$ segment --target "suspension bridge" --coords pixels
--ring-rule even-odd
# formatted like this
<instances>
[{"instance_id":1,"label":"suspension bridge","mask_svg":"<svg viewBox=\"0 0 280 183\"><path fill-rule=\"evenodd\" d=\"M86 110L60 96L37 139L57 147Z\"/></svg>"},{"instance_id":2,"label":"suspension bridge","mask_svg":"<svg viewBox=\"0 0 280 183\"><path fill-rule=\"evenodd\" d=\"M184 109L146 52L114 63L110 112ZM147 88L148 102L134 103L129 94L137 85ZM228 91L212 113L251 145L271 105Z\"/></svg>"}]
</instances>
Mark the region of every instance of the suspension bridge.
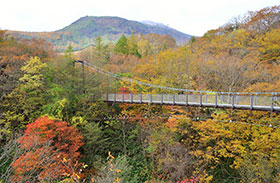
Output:
<instances>
[{"instance_id":1,"label":"suspension bridge","mask_svg":"<svg viewBox=\"0 0 280 183\"><path fill-rule=\"evenodd\" d=\"M253 93L245 92L224 92L202 91L193 90L177 88L161 86L141 81L134 79L123 77L105 70L90 63L85 61L77 60L74 62L82 64L84 71L84 65L96 72L112 77L116 79L149 87L154 88L169 90L185 94L117 94L115 93L102 95L102 99L106 102L110 102L142 104L147 103L151 104L168 105L188 106L197 107L203 107L220 108L227 109L250 110L280 112L280 92L257 92Z\"/></svg>"},{"instance_id":2,"label":"suspension bridge","mask_svg":"<svg viewBox=\"0 0 280 183\"><path fill-rule=\"evenodd\" d=\"M177 94L179 95L171 94L107 94L102 96L102 99L107 102L113 102L128 103L141 104L145 103L165 105L189 106L196 107L205 107L218 108L231 109L250 110L280 112L280 109L277 96L256 96L250 95L252 96L240 95L226 95L216 94L212 95L202 94Z\"/></svg>"}]
</instances>

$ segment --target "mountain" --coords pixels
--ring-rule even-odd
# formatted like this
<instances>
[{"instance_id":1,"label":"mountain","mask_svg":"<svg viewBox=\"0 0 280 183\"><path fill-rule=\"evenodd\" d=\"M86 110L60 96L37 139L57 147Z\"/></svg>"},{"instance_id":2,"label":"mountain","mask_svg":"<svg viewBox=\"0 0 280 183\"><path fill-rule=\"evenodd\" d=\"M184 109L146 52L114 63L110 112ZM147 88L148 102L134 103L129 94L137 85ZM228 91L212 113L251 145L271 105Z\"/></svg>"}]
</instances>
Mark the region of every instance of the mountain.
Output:
<instances>
[{"instance_id":1,"label":"mountain","mask_svg":"<svg viewBox=\"0 0 280 183\"><path fill-rule=\"evenodd\" d=\"M170 28L169 27L161 23L154 22L149 20L143 20L145 21L141 21L141 23L148 25L160 27Z\"/></svg>"},{"instance_id":2,"label":"mountain","mask_svg":"<svg viewBox=\"0 0 280 183\"><path fill-rule=\"evenodd\" d=\"M52 32L29 32L11 31L10 34L18 37L30 39L33 38L43 38L50 42L54 44L57 49L63 50L70 44L76 49L81 49L88 46L93 44L96 37L100 35L105 43L116 42L120 37L123 33L127 36L131 35L132 33L137 34L145 34L154 33L162 35L171 35L175 39L177 44L180 45L185 44L192 36L178 31L162 24L157 23L149 21L140 22L129 20L123 18L117 17L113 17L105 16L101 17L89 16L85 16L72 23L71 25L67 26L62 29Z\"/></svg>"}]
</instances>

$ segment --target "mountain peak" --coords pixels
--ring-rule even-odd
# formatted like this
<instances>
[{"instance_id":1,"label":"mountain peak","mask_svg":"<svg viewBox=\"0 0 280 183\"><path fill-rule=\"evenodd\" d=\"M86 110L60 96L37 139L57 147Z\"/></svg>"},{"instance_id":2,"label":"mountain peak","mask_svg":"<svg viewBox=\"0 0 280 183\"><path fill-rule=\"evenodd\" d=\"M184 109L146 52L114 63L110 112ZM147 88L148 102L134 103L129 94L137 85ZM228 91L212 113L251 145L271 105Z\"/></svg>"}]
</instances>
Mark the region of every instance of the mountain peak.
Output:
<instances>
[{"instance_id":1,"label":"mountain peak","mask_svg":"<svg viewBox=\"0 0 280 183\"><path fill-rule=\"evenodd\" d=\"M169 35L175 39L178 45L182 45L186 43L191 39L191 35L186 34L178 31L167 26L163 24L150 21L145 21L141 22L130 20L124 18L112 16L85 16L80 18L68 26L54 32L45 33L43 37L48 41L52 42L56 47L60 49L65 47L70 44L75 45L76 49L80 49L92 44L97 36L101 36L105 43L115 42L119 39L122 34L129 36L133 33L136 34L146 34L153 33L163 35ZM40 37L41 33L29 33L28 35L24 33L17 33L16 34L22 37L27 38Z\"/></svg>"},{"instance_id":2,"label":"mountain peak","mask_svg":"<svg viewBox=\"0 0 280 183\"><path fill-rule=\"evenodd\" d=\"M127 35L131 35L132 33L139 34L145 34L154 33L162 35L166 35L168 34L172 36L176 40L177 44L184 44L189 40L191 36L187 34L180 32L165 25L161 23L157 23L152 21L145 21L139 22L118 17L110 16L99 16L101 17L93 16L85 16L72 23L72 24L60 30L61 31L65 31L75 35L79 35L79 37L95 37L99 35L102 36L108 35L112 35L113 39L110 39L110 41L115 41L117 36L118 37L123 34Z\"/></svg>"}]
</instances>

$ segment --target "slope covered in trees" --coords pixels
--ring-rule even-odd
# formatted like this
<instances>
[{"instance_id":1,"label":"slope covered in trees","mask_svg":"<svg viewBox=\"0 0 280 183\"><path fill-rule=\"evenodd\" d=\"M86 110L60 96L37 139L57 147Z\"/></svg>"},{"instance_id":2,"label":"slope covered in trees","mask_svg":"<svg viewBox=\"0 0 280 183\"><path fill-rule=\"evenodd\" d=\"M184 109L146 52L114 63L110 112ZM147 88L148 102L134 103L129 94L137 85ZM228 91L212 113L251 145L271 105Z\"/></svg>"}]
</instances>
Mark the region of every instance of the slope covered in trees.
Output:
<instances>
[{"instance_id":1,"label":"slope covered in trees","mask_svg":"<svg viewBox=\"0 0 280 183\"><path fill-rule=\"evenodd\" d=\"M183 46L177 46L175 40L170 36L154 34L123 36L114 44L107 45L100 35L94 41L94 46L78 53L73 53L73 48L69 45L64 54L55 54L51 47L42 40L25 40L12 38L4 31L0 31L0 93L0 182L80 182L103 183L175 183L198 182L267 182L276 183L280 181L280 114L272 112L262 112L167 106L144 104L135 105L121 104L107 104L100 100L102 94L127 92L140 93L174 93L176 92L139 85L128 80L119 80L95 71L74 61L78 59L85 60L96 66L113 73L117 76L136 79L158 85L198 90L270 92L279 91L280 54L279 43L280 38L279 5L248 13L240 19L234 19L220 28L208 31L202 38L192 38L190 42Z\"/></svg>"},{"instance_id":2,"label":"slope covered in trees","mask_svg":"<svg viewBox=\"0 0 280 183\"><path fill-rule=\"evenodd\" d=\"M170 50L162 51L153 58L143 58L143 63L136 66L134 70L135 76L160 85L167 86L175 86L178 88L182 88L200 90L225 91L252 91L256 92L265 91L279 91L279 47L280 34L279 23L279 6L267 8L257 12L250 12L239 20L234 19L225 25L215 30L208 31L203 37L194 39L187 45L174 50Z\"/></svg>"}]
</instances>

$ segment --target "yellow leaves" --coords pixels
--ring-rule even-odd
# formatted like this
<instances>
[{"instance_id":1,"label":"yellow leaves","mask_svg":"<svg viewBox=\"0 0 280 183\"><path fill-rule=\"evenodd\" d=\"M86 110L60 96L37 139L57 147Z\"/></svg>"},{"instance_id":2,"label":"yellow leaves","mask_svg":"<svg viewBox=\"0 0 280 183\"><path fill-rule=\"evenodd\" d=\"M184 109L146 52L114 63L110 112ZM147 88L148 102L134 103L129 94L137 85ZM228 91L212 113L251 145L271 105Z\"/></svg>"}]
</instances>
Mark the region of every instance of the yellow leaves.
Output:
<instances>
[{"instance_id":1,"label":"yellow leaves","mask_svg":"<svg viewBox=\"0 0 280 183\"><path fill-rule=\"evenodd\" d=\"M196 150L190 153L191 154L197 157L197 158L202 159L201 163L203 163L205 160L210 162L210 160L211 162L214 158L216 161L215 156L211 155L211 151L212 150L208 151L209 149L205 151L200 150Z\"/></svg>"},{"instance_id":2,"label":"yellow leaves","mask_svg":"<svg viewBox=\"0 0 280 183\"><path fill-rule=\"evenodd\" d=\"M75 183L75 181L71 178L67 178L63 180L58 183ZM68 174L67 176L69 176Z\"/></svg>"},{"instance_id":3,"label":"yellow leaves","mask_svg":"<svg viewBox=\"0 0 280 183\"><path fill-rule=\"evenodd\" d=\"M40 87L42 84L42 77L41 70L47 65L44 63L42 63L39 57L31 57L29 61L27 61L23 67L20 69L25 72L25 73L23 77L19 79L22 82L24 82L23 87L26 89L32 89Z\"/></svg>"},{"instance_id":4,"label":"yellow leaves","mask_svg":"<svg viewBox=\"0 0 280 183\"><path fill-rule=\"evenodd\" d=\"M205 160L209 160L208 161L213 159L215 157L209 154L205 154L204 157L207 159Z\"/></svg>"},{"instance_id":5,"label":"yellow leaves","mask_svg":"<svg viewBox=\"0 0 280 183\"><path fill-rule=\"evenodd\" d=\"M216 67L216 60L214 59L210 59L208 60L207 60L205 64L209 65L210 68L213 69Z\"/></svg>"},{"instance_id":6,"label":"yellow leaves","mask_svg":"<svg viewBox=\"0 0 280 183\"><path fill-rule=\"evenodd\" d=\"M195 170L194 172L193 170L193 175L198 175L199 173L198 179L199 177L199 182L208 183L212 182L213 176L214 175L211 175L207 174L205 170L201 173L201 171L199 170Z\"/></svg>"},{"instance_id":7,"label":"yellow leaves","mask_svg":"<svg viewBox=\"0 0 280 183\"><path fill-rule=\"evenodd\" d=\"M247 46L247 45L249 42L250 36L249 38L250 34L249 32L248 32L244 29L239 29L237 30L232 32L230 36L231 42L231 46L234 48L241 48Z\"/></svg>"},{"instance_id":8,"label":"yellow leaves","mask_svg":"<svg viewBox=\"0 0 280 183\"><path fill-rule=\"evenodd\" d=\"M73 172L69 173L65 172L63 175L66 177L71 177L67 179L66 179L63 181L61 181L66 183L70 182L69 183L75 182L79 182L80 181L83 169L82 168L86 169L85 168L89 165L84 164L84 163L80 165L77 160L76 164L74 166L70 165L71 161L64 157L62 160L62 161L65 165L66 166L69 168L71 167L72 170L71 171ZM80 169L78 168L81 167ZM94 182L93 180L92 182Z\"/></svg>"},{"instance_id":9,"label":"yellow leaves","mask_svg":"<svg viewBox=\"0 0 280 183\"><path fill-rule=\"evenodd\" d=\"M234 152L238 152L241 153L245 152L245 147L243 146L241 141L236 139L234 140L232 140L230 146L227 147L228 149Z\"/></svg>"},{"instance_id":10,"label":"yellow leaves","mask_svg":"<svg viewBox=\"0 0 280 183\"><path fill-rule=\"evenodd\" d=\"M117 168L117 166L114 161L115 159L115 158L111 153L109 150L107 159L108 161L108 166L106 166L106 169L110 171L110 173L111 171L114 178L114 183L119 183L121 180L118 175L122 172L121 169ZM94 178L92 178L92 182L94 182Z\"/></svg>"},{"instance_id":11,"label":"yellow leaves","mask_svg":"<svg viewBox=\"0 0 280 183\"><path fill-rule=\"evenodd\" d=\"M111 153L109 150L107 160L112 160L116 158L111 154Z\"/></svg>"},{"instance_id":12,"label":"yellow leaves","mask_svg":"<svg viewBox=\"0 0 280 183\"><path fill-rule=\"evenodd\" d=\"M88 123L87 120L84 119L84 117L78 116L73 116L71 119L70 123L75 127L82 126L86 125ZM69 102L67 101L63 102L62 100L61 102L63 106L65 103L65 102Z\"/></svg>"},{"instance_id":13,"label":"yellow leaves","mask_svg":"<svg viewBox=\"0 0 280 183\"><path fill-rule=\"evenodd\" d=\"M213 148L214 147L208 146L206 149L207 152L211 152Z\"/></svg>"},{"instance_id":14,"label":"yellow leaves","mask_svg":"<svg viewBox=\"0 0 280 183\"><path fill-rule=\"evenodd\" d=\"M84 166L83 164L83 168L87 168L89 166L85 164Z\"/></svg>"},{"instance_id":15,"label":"yellow leaves","mask_svg":"<svg viewBox=\"0 0 280 183\"><path fill-rule=\"evenodd\" d=\"M144 63L135 67L133 72L135 73L136 77L141 78L146 82L149 83L168 87L185 88L191 88L194 84L192 75L193 75L196 69L194 69L194 65L191 61L192 54L190 48L183 47L178 49L174 50L169 49L161 52L155 57L151 57ZM159 89L150 89L149 91L152 93Z\"/></svg>"},{"instance_id":16,"label":"yellow leaves","mask_svg":"<svg viewBox=\"0 0 280 183\"><path fill-rule=\"evenodd\" d=\"M118 176L114 181L114 183L119 183L120 182L120 178Z\"/></svg>"},{"instance_id":17,"label":"yellow leaves","mask_svg":"<svg viewBox=\"0 0 280 183\"><path fill-rule=\"evenodd\" d=\"M119 169L114 170L118 173L121 173L121 170Z\"/></svg>"},{"instance_id":18,"label":"yellow leaves","mask_svg":"<svg viewBox=\"0 0 280 183\"><path fill-rule=\"evenodd\" d=\"M43 68L47 66L47 64L46 63L42 63L39 57L31 57L29 61L25 62L25 65L20 69L26 73L31 74L38 74Z\"/></svg>"},{"instance_id":19,"label":"yellow leaves","mask_svg":"<svg viewBox=\"0 0 280 183\"><path fill-rule=\"evenodd\" d=\"M211 182L213 178L213 175L211 175L209 176L204 179L205 183Z\"/></svg>"},{"instance_id":20,"label":"yellow leaves","mask_svg":"<svg viewBox=\"0 0 280 183\"><path fill-rule=\"evenodd\" d=\"M280 44L279 46L280 38L280 29L272 29L271 31L264 33L266 34L261 34L257 35L256 39L254 40L255 42L258 46L258 50L261 54L262 59L265 61L278 60L279 62L280 56Z\"/></svg>"},{"instance_id":21,"label":"yellow leaves","mask_svg":"<svg viewBox=\"0 0 280 183\"><path fill-rule=\"evenodd\" d=\"M81 178L77 173L73 173L71 176L72 179L80 179Z\"/></svg>"},{"instance_id":22,"label":"yellow leaves","mask_svg":"<svg viewBox=\"0 0 280 183\"><path fill-rule=\"evenodd\" d=\"M262 169L265 169L261 163L265 161L265 166L270 167L275 169L279 164L280 154L280 130L266 127L243 125L245 124L227 123L217 122L220 120L228 121L235 117L244 122L251 123L271 123L270 115L263 112L256 112L240 111L235 114L229 111L225 111L221 113L216 112L216 115L211 114L213 119L192 123L192 129L198 130L199 138L197 142L199 145L195 146L196 148L191 154L200 159L199 164L204 165L208 163L215 166L208 167L211 169L216 169L218 164L224 164L234 169L240 170L246 166L245 157L252 157L252 163L255 167L254 169L262 172L259 177L265 176ZM187 138L194 139L190 134ZM232 162L224 161L229 159L233 160ZM275 121L279 120L275 114ZM259 181L259 178L255 179Z\"/></svg>"},{"instance_id":23,"label":"yellow leaves","mask_svg":"<svg viewBox=\"0 0 280 183\"><path fill-rule=\"evenodd\" d=\"M199 157L203 155L205 153L201 150L198 150L194 151L191 153L197 157Z\"/></svg>"}]
</instances>

